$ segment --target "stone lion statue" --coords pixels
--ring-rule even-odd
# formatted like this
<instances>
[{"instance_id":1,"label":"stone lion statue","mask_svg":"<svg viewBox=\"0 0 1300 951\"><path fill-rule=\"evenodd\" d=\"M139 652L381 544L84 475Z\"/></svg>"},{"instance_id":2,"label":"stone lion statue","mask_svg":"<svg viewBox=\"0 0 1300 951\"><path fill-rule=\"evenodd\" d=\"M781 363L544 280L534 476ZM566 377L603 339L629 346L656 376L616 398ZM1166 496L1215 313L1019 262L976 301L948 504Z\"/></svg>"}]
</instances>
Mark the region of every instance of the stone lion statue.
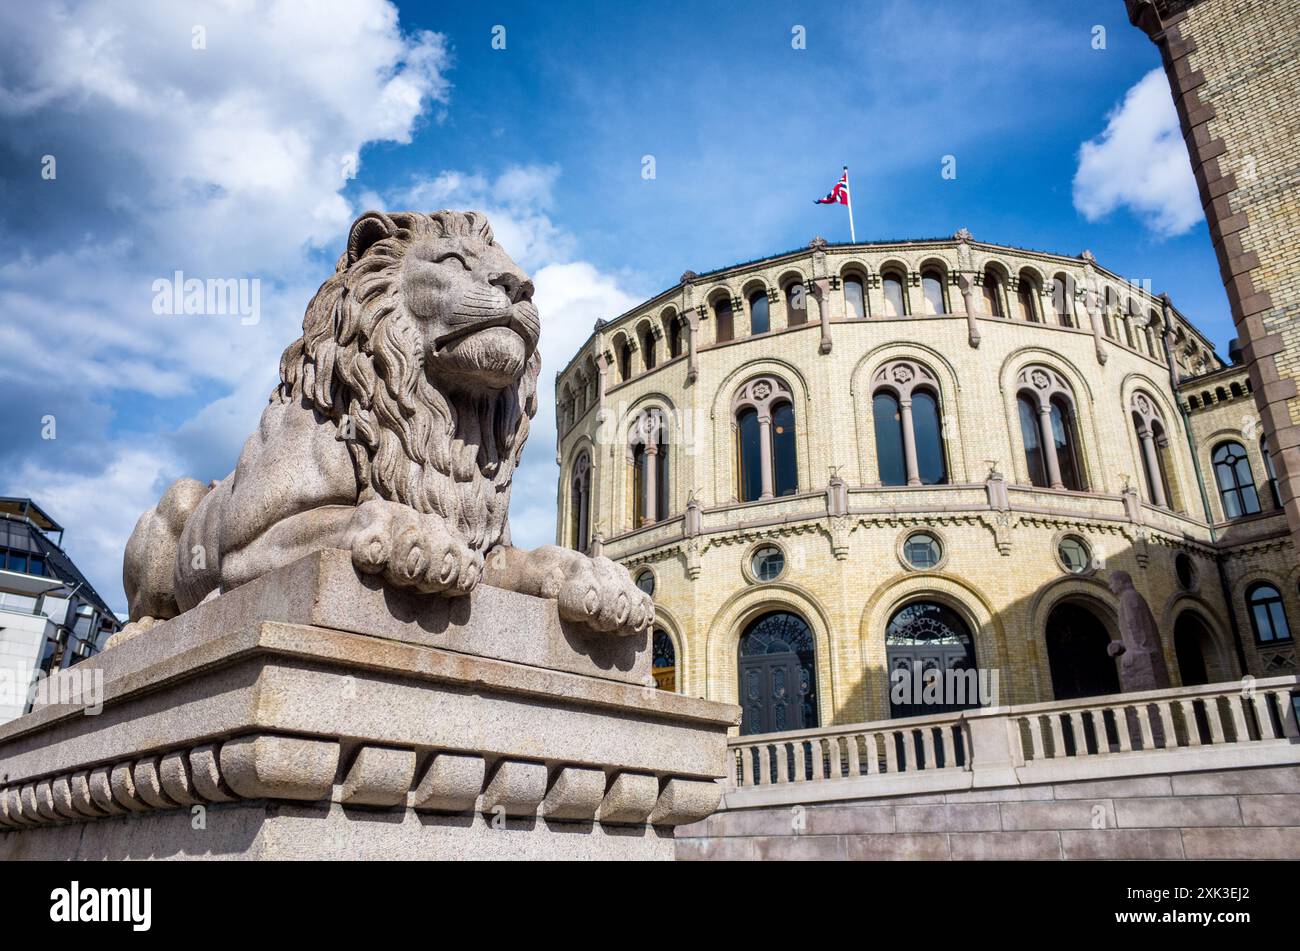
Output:
<instances>
[{"instance_id":1,"label":"stone lion statue","mask_svg":"<svg viewBox=\"0 0 1300 951\"><path fill-rule=\"evenodd\" d=\"M345 253L306 309L302 335L280 357L280 381L230 476L207 486L193 479L179 479L141 516L126 547L123 572L131 623L112 640L117 642L320 549L348 549L358 570L383 577L385 584L448 597L466 596L481 582L557 601L561 617L616 636L643 633L654 618L652 602L613 561L554 546L525 551L512 547L507 516L512 482L537 404L540 322L531 281L496 241L482 213L441 211L432 214L367 212L352 224Z\"/></svg>"}]
</instances>

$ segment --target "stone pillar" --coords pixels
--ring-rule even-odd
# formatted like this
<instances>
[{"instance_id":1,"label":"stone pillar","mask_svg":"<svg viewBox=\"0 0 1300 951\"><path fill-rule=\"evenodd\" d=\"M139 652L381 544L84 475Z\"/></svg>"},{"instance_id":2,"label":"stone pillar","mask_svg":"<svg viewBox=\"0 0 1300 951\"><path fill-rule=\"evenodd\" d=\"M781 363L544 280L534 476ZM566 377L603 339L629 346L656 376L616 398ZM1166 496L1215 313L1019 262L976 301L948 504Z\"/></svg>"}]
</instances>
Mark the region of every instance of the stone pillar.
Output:
<instances>
[{"instance_id":1,"label":"stone pillar","mask_svg":"<svg viewBox=\"0 0 1300 951\"><path fill-rule=\"evenodd\" d=\"M1084 305L1089 317L1091 330L1094 338L1095 353L1099 364L1103 365L1107 362L1108 356L1103 343L1104 337L1101 315L1092 267L1090 262L1094 260L1090 251L1085 250L1081 255L1085 262L1084 270L1085 274L1084 283Z\"/></svg>"},{"instance_id":2,"label":"stone pillar","mask_svg":"<svg viewBox=\"0 0 1300 951\"><path fill-rule=\"evenodd\" d=\"M771 499L774 495L774 474L772 470L772 448L771 417L769 413L765 412L759 416L760 436L761 471L761 499Z\"/></svg>"},{"instance_id":3,"label":"stone pillar","mask_svg":"<svg viewBox=\"0 0 1300 951\"><path fill-rule=\"evenodd\" d=\"M966 274L960 274L959 279L959 285L968 326L968 337L970 346L977 348L982 337L978 328L972 279Z\"/></svg>"},{"instance_id":4,"label":"stone pillar","mask_svg":"<svg viewBox=\"0 0 1300 951\"><path fill-rule=\"evenodd\" d=\"M910 398L904 398L899 401L905 460L905 465L908 485L921 485L912 420L912 402Z\"/></svg>"},{"instance_id":5,"label":"stone pillar","mask_svg":"<svg viewBox=\"0 0 1300 951\"><path fill-rule=\"evenodd\" d=\"M1056 446L1051 418L1051 403L1043 403L1039 409L1039 415L1041 438L1043 442L1043 452L1047 467L1047 473L1050 486L1054 489L1065 489L1060 474L1059 462L1056 452Z\"/></svg>"},{"instance_id":6,"label":"stone pillar","mask_svg":"<svg viewBox=\"0 0 1300 951\"><path fill-rule=\"evenodd\" d=\"M819 346L819 353L824 354L831 353L832 343L830 327L830 305L829 282L826 278L810 282L809 290L818 303L821 338Z\"/></svg>"},{"instance_id":7,"label":"stone pillar","mask_svg":"<svg viewBox=\"0 0 1300 951\"><path fill-rule=\"evenodd\" d=\"M646 496L643 502L643 512L642 525L650 525L658 520L657 507L657 464L658 446L654 443L646 443L643 456L645 468L645 475L643 481L643 485Z\"/></svg>"},{"instance_id":8,"label":"stone pillar","mask_svg":"<svg viewBox=\"0 0 1300 951\"><path fill-rule=\"evenodd\" d=\"M1153 504L1162 508L1168 508L1168 502L1165 496L1158 455L1158 451L1154 440L1154 436L1149 426L1144 425L1138 433L1142 447L1143 455L1151 487Z\"/></svg>"}]
</instances>

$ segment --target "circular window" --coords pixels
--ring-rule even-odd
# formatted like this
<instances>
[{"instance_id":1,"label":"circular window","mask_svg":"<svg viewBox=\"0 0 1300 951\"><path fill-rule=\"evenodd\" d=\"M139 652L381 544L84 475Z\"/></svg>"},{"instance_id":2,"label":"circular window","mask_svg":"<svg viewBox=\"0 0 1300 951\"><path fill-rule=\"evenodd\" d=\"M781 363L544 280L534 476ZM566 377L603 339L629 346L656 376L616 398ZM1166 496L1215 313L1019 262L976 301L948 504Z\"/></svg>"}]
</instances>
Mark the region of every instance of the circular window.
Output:
<instances>
[{"instance_id":1,"label":"circular window","mask_svg":"<svg viewBox=\"0 0 1300 951\"><path fill-rule=\"evenodd\" d=\"M904 543L903 550L903 556L905 560L911 567L919 569L927 569L936 567L941 560L943 552L941 543L937 537L925 532L916 532L908 537Z\"/></svg>"},{"instance_id":2,"label":"circular window","mask_svg":"<svg viewBox=\"0 0 1300 951\"><path fill-rule=\"evenodd\" d=\"M655 589L655 578L653 572L647 568L642 571L636 576L635 583L637 587L648 595L653 596Z\"/></svg>"},{"instance_id":3,"label":"circular window","mask_svg":"<svg viewBox=\"0 0 1300 951\"><path fill-rule=\"evenodd\" d=\"M1087 544L1079 537L1071 535L1061 539L1058 545L1058 553L1061 563L1067 571L1075 574L1087 572L1091 566L1091 552Z\"/></svg>"},{"instance_id":4,"label":"circular window","mask_svg":"<svg viewBox=\"0 0 1300 951\"><path fill-rule=\"evenodd\" d=\"M755 579L761 582L773 581L780 576L784 568L784 555L780 548L772 545L764 545L755 550L751 557L751 570Z\"/></svg>"},{"instance_id":5,"label":"circular window","mask_svg":"<svg viewBox=\"0 0 1300 951\"><path fill-rule=\"evenodd\" d=\"M1175 573L1181 587L1186 590L1191 590L1195 587L1197 579L1197 573L1192 559L1185 553L1179 553L1175 559Z\"/></svg>"}]
</instances>

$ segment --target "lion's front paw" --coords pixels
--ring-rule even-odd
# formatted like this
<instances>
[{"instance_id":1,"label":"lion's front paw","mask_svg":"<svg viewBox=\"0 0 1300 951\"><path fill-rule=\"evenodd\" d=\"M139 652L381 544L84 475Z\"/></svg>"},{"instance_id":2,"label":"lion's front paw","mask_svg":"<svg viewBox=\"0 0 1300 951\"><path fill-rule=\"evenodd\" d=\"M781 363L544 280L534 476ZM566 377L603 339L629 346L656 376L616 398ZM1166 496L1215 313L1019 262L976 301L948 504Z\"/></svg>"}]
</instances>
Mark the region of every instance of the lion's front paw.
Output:
<instances>
[{"instance_id":1,"label":"lion's front paw","mask_svg":"<svg viewBox=\"0 0 1300 951\"><path fill-rule=\"evenodd\" d=\"M394 586L453 596L465 595L472 591L482 576L483 558L447 529L445 522L439 516L420 513L405 505L384 500L370 500L359 506L353 518L351 548L354 565L362 572L381 575Z\"/></svg>"},{"instance_id":2,"label":"lion's front paw","mask_svg":"<svg viewBox=\"0 0 1300 951\"><path fill-rule=\"evenodd\" d=\"M158 619L146 616L129 623L113 635L105 642L104 650L110 649L128 641L146 632L159 623Z\"/></svg>"},{"instance_id":3,"label":"lion's front paw","mask_svg":"<svg viewBox=\"0 0 1300 951\"><path fill-rule=\"evenodd\" d=\"M561 616L568 620L582 623L599 631L625 636L643 633L654 620L654 606L651 597L636 587L626 569L607 558L599 556L594 558L579 557L562 575L555 595Z\"/></svg>"}]
</instances>

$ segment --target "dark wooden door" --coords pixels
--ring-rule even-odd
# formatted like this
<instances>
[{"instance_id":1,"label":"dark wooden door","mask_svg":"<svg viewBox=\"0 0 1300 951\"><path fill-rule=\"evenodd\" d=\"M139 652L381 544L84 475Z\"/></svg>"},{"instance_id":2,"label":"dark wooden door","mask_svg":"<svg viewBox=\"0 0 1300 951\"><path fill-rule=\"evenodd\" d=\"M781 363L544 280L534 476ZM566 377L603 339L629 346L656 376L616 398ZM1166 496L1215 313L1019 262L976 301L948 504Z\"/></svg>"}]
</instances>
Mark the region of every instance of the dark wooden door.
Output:
<instances>
[{"instance_id":1,"label":"dark wooden door","mask_svg":"<svg viewBox=\"0 0 1300 951\"><path fill-rule=\"evenodd\" d=\"M802 729L804 725L800 661L795 652L779 652L740 658L739 666L739 694L743 709L742 734L747 735Z\"/></svg>"}]
</instances>

